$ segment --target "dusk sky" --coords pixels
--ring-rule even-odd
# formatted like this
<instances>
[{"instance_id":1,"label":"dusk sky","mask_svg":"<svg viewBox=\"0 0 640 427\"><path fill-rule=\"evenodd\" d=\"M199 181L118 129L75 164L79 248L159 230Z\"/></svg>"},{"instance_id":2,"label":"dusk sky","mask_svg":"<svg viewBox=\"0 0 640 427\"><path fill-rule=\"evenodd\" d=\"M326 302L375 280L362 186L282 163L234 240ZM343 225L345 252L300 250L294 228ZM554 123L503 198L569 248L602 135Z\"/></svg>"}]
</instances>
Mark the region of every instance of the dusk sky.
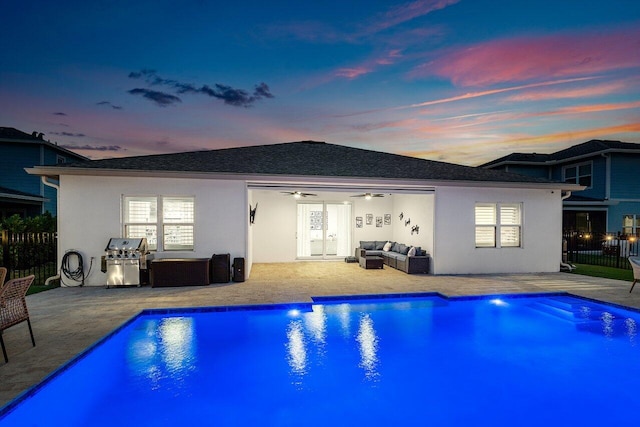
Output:
<instances>
[{"instance_id":1,"label":"dusk sky","mask_svg":"<svg viewBox=\"0 0 640 427\"><path fill-rule=\"evenodd\" d=\"M313 140L475 166L513 152L549 153L592 139L609 139L640 143L640 0L561 0L511 1L493 0L356 1L343 0L199 1L130 0L94 1L6 0L2 5L0 32L0 126L45 133L45 138L91 158L115 157Z\"/></svg>"}]
</instances>

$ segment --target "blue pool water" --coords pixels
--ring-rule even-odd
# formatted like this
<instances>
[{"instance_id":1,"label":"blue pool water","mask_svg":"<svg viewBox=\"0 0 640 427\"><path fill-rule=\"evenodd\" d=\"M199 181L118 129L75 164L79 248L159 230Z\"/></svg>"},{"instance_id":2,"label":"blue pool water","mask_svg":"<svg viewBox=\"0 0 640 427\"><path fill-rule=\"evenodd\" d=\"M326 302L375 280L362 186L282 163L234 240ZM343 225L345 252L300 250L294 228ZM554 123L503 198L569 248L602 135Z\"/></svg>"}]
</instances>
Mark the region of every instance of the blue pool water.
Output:
<instances>
[{"instance_id":1,"label":"blue pool water","mask_svg":"<svg viewBox=\"0 0 640 427\"><path fill-rule=\"evenodd\" d=\"M160 425L271 426L385 426L408 425L441 426L562 426L637 425L640 405L640 377L639 312L564 295L448 299L438 296L380 299L327 300L311 305L203 309L196 311L147 310L31 391L0 411L1 426L156 426Z\"/></svg>"}]
</instances>

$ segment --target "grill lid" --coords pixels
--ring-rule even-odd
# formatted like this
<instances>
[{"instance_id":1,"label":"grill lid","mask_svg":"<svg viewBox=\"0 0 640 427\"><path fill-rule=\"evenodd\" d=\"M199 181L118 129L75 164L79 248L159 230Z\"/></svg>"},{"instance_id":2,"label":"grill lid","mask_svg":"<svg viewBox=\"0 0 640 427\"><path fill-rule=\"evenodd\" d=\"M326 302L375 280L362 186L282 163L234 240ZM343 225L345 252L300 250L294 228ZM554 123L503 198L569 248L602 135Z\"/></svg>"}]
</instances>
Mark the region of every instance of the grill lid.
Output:
<instances>
[{"instance_id":1,"label":"grill lid","mask_svg":"<svg viewBox=\"0 0 640 427\"><path fill-rule=\"evenodd\" d=\"M143 253L147 253L147 243L146 238L111 238L108 243L107 247L104 249L107 251L125 249L130 250L138 250Z\"/></svg>"}]
</instances>

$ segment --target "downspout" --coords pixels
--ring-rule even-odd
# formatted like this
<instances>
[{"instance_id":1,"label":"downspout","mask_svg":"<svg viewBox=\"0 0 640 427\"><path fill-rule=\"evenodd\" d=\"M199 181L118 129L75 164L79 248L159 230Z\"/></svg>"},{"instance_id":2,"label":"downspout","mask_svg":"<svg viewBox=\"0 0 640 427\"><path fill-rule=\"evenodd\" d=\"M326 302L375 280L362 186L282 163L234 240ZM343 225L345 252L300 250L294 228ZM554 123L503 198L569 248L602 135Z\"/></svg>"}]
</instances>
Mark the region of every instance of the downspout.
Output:
<instances>
[{"instance_id":1,"label":"downspout","mask_svg":"<svg viewBox=\"0 0 640 427\"><path fill-rule=\"evenodd\" d=\"M59 185L53 183L48 181L46 176L41 176L41 182L45 185L54 188L56 191L56 207L59 208L59 193L60 189ZM60 280L61 277L59 269L57 274L46 279L44 285L48 286L52 280ZM59 239L57 239L57 253L60 253L59 243Z\"/></svg>"},{"instance_id":2,"label":"downspout","mask_svg":"<svg viewBox=\"0 0 640 427\"><path fill-rule=\"evenodd\" d=\"M569 271L570 272L577 267L574 266L574 265L564 262L564 254L567 250L566 246L567 244L566 239L563 238L562 247L563 257L561 257L560 265L560 269L562 270L564 269ZM572 192L568 190L562 193L564 194L561 196L561 200L563 201L567 199L571 196Z\"/></svg>"}]
</instances>

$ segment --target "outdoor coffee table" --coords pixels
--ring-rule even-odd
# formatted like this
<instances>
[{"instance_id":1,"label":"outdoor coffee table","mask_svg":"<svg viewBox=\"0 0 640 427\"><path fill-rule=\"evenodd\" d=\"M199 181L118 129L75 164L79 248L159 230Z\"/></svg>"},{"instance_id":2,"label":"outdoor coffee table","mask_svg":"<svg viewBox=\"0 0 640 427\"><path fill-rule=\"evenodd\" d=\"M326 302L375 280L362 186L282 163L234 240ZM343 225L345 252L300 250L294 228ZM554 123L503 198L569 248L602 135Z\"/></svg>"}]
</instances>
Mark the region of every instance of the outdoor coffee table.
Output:
<instances>
[{"instance_id":1,"label":"outdoor coffee table","mask_svg":"<svg viewBox=\"0 0 640 427\"><path fill-rule=\"evenodd\" d=\"M383 258L378 256L365 256L367 257L362 257L359 259L359 263L360 267L367 269L382 269L383 267Z\"/></svg>"}]
</instances>

